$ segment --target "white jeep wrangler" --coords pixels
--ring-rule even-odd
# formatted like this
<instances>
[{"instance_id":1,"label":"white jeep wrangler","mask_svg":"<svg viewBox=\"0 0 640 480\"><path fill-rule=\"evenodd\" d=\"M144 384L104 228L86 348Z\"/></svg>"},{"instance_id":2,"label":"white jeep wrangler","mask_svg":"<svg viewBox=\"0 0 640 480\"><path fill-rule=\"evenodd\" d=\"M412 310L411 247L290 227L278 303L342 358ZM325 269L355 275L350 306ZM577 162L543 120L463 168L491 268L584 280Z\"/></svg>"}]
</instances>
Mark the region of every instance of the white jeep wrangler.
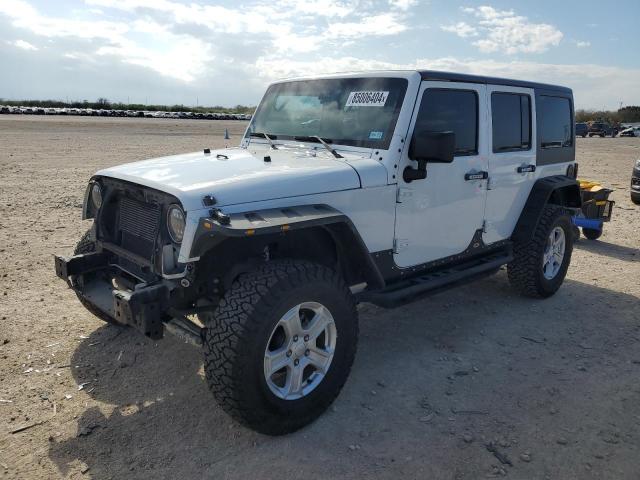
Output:
<instances>
[{"instance_id":1,"label":"white jeep wrangler","mask_svg":"<svg viewBox=\"0 0 640 480\"><path fill-rule=\"evenodd\" d=\"M315 420L334 400L346 380L355 356L358 333L357 302L365 301L389 308L462 283L495 273L504 264L511 284L526 296L547 297L558 291L569 266L573 243L571 216L581 205L576 173L572 90L566 88L528 82L428 71L387 71L279 81L268 88L239 147L186 154L128 164L102 170L89 180L82 216L95 221L70 258L55 257L57 275L67 281L87 309L107 322L129 325L155 340L168 331L203 346L207 381L217 401L232 416L257 431L276 435L293 431Z\"/></svg>"}]
</instances>

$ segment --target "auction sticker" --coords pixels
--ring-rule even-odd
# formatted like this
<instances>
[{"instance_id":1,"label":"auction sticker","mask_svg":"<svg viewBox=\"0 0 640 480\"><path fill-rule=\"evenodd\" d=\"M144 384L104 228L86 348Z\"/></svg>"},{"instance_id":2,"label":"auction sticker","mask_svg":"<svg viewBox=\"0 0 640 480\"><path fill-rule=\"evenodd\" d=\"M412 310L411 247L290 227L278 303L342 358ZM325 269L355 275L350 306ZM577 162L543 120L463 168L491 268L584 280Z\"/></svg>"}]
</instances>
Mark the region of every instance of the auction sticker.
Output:
<instances>
[{"instance_id":1,"label":"auction sticker","mask_svg":"<svg viewBox=\"0 0 640 480\"><path fill-rule=\"evenodd\" d=\"M384 106L388 97L389 93L388 91L357 91L353 92L350 92L345 106L349 107L353 106L380 107Z\"/></svg>"}]
</instances>

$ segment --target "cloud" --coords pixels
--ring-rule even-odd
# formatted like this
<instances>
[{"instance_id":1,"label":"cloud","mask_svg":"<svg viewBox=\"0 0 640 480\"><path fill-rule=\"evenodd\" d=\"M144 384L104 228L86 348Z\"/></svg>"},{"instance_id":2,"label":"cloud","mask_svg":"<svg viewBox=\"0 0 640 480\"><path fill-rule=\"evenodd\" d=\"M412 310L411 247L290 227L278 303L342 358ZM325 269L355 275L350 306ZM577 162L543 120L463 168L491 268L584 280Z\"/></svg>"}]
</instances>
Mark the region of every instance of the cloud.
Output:
<instances>
[{"instance_id":1,"label":"cloud","mask_svg":"<svg viewBox=\"0 0 640 480\"><path fill-rule=\"evenodd\" d=\"M482 6L478 7L465 7L461 9L464 13L474 16L477 24L470 25L462 21L455 25L442 27L443 30L454 33L463 38L481 36L471 43L484 53L492 53L496 52L511 55L519 53L542 53L559 44L563 37L563 33L553 26L545 23L533 23L523 16L516 15L513 10L499 10L489 6Z\"/></svg>"},{"instance_id":2,"label":"cloud","mask_svg":"<svg viewBox=\"0 0 640 480\"><path fill-rule=\"evenodd\" d=\"M358 38L368 36L382 36L393 35L405 31L407 28L399 19L398 15L391 13L382 14L366 17L357 22L337 23L330 24L326 34L325 38L342 39Z\"/></svg>"},{"instance_id":3,"label":"cloud","mask_svg":"<svg viewBox=\"0 0 640 480\"><path fill-rule=\"evenodd\" d=\"M626 104L640 99L640 69L631 69L591 64L558 64L517 61L504 62L493 60L463 59L452 57L430 59L426 58L417 58L415 62L399 63L350 57L341 57L311 61L285 61L263 58L256 61L257 71L262 72L265 82L283 78L307 75L374 70L407 70L422 69L476 74L496 77L511 78L568 86L573 89L577 108L600 108L604 105L614 108L620 100L620 92L624 92ZM602 85L609 86L603 90Z\"/></svg>"},{"instance_id":4,"label":"cloud","mask_svg":"<svg viewBox=\"0 0 640 480\"><path fill-rule=\"evenodd\" d=\"M188 82L193 80L202 70L204 62L211 59L210 49L205 43L187 36L173 34L161 25L148 21L138 20L131 23L96 20L81 20L44 16L24 1L18 0L7 0L0 4L0 12L10 18L12 26L28 31L35 35L50 38L74 38L75 42L90 41L96 45L94 53L99 56L110 56L118 58L124 63L144 66L158 73ZM89 54L67 51L63 55L69 59L94 61ZM153 40L145 45L135 42L128 38L129 34L137 35L146 33ZM25 49L30 48L24 44L15 46Z\"/></svg>"},{"instance_id":5,"label":"cloud","mask_svg":"<svg viewBox=\"0 0 640 480\"><path fill-rule=\"evenodd\" d=\"M392 8L396 8L400 10L406 11L417 4L419 0L389 0L389 4Z\"/></svg>"},{"instance_id":6,"label":"cloud","mask_svg":"<svg viewBox=\"0 0 640 480\"><path fill-rule=\"evenodd\" d=\"M478 35L478 32L476 28L472 26L465 22L459 22L455 24L447 26L442 26L441 29L447 32L454 33L460 37L465 38Z\"/></svg>"},{"instance_id":7,"label":"cloud","mask_svg":"<svg viewBox=\"0 0 640 480\"><path fill-rule=\"evenodd\" d=\"M13 42L6 42L9 44L24 50L28 50L35 51L39 50L37 47L26 41L20 39Z\"/></svg>"},{"instance_id":8,"label":"cloud","mask_svg":"<svg viewBox=\"0 0 640 480\"><path fill-rule=\"evenodd\" d=\"M424 68L509 77L566 85L574 89L577 107L615 107L621 99L627 104L640 102L640 70L597 65L560 64L453 57L425 58L407 46L405 33L418 23L412 17L415 0L362 0L355 2L336 0L249 0L240 7L206 4L201 0L188 0L185 4L172 0L83 0L90 5L85 10L37 9L24 0L0 0L0 59L10 75L0 76L0 92L7 98L51 98L94 99L100 96L123 101L174 103L199 104L249 104L257 102L269 82L287 77L378 69L409 69ZM550 25L532 22L510 10L500 10L487 6L462 8L463 21L454 21L440 28L488 52L517 53L541 51L560 41L563 34Z\"/></svg>"},{"instance_id":9,"label":"cloud","mask_svg":"<svg viewBox=\"0 0 640 480\"><path fill-rule=\"evenodd\" d=\"M576 41L575 43L578 48L585 48L591 46L591 43L588 41Z\"/></svg>"}]
</instances>

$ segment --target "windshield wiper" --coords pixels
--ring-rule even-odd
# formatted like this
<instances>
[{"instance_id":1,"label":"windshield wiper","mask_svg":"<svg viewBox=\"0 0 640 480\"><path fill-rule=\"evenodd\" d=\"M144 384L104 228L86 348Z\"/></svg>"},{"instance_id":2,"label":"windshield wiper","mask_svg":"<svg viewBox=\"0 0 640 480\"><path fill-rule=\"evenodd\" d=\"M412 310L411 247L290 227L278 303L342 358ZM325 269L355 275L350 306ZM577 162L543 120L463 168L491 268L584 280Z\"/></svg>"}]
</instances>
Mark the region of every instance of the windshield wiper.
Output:
<instances>
[{"instance_id":1,"label":"windshield wiper","mask_svg":"<svg viewBox=\"0 0 640 480\"><path fill-rule=\"evenodd\" d=\"M329 152L333 154L335 158L344 158L324 140L318 136L294 136L294 139L300 141L314 141L322 144ZM330 141L332 139L327 139Z\"/></svg>"},{"instance_id":2,"label":"windshield wiper","mask_svg":"<svg viewBox=\"0 0 640 480\"><path fill-rule=\"evenodd\" d=\"M251 132L249 137L256 137L265 138L268 142L269 143L271 148L273 149L277 149L277 147L273 142L272 138L267 134L262 132ZM274 138L278 138L275 135Z\"/></svg>"}]
</instances>

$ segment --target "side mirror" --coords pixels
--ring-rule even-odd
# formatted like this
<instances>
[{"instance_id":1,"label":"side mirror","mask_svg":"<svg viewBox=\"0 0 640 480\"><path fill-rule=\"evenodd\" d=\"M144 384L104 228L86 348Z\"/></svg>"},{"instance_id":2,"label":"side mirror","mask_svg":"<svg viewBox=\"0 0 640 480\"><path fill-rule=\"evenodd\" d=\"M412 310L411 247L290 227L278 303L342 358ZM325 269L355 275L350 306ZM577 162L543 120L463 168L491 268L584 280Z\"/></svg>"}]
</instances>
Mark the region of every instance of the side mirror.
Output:
<instances>
[{"instance_id":1,"label":"side mirror","mask_svg":"<svg viewBox=\"0 0 640 480\"><path fill-rule=\"evenodd\" d=\"M411 140L409 154L409 158L419 161L424 160L428 162L441 163L450 163L454 161L455 141L455 133L451 131L438 132L430 131L423 131L419 132L415 132Z\"/></svg>"},{"instance_id":2,"label":"side mirror","mask_svg":"<svg viewBox=\"0 0 640 480\"><path fill-rule=\"evenodd\" d=\"M440 132L428 131L422 131L420 132L414 132L410 143L409 154L409 158L418 162L418 168L406 167L403 173L403 179L408 183L414 180L425 179L427 175L426 170L426 166L427 162L436 163L450 163L454 161L455 143L455 134L451 131Z\"/></svg>"}]
</instances>

